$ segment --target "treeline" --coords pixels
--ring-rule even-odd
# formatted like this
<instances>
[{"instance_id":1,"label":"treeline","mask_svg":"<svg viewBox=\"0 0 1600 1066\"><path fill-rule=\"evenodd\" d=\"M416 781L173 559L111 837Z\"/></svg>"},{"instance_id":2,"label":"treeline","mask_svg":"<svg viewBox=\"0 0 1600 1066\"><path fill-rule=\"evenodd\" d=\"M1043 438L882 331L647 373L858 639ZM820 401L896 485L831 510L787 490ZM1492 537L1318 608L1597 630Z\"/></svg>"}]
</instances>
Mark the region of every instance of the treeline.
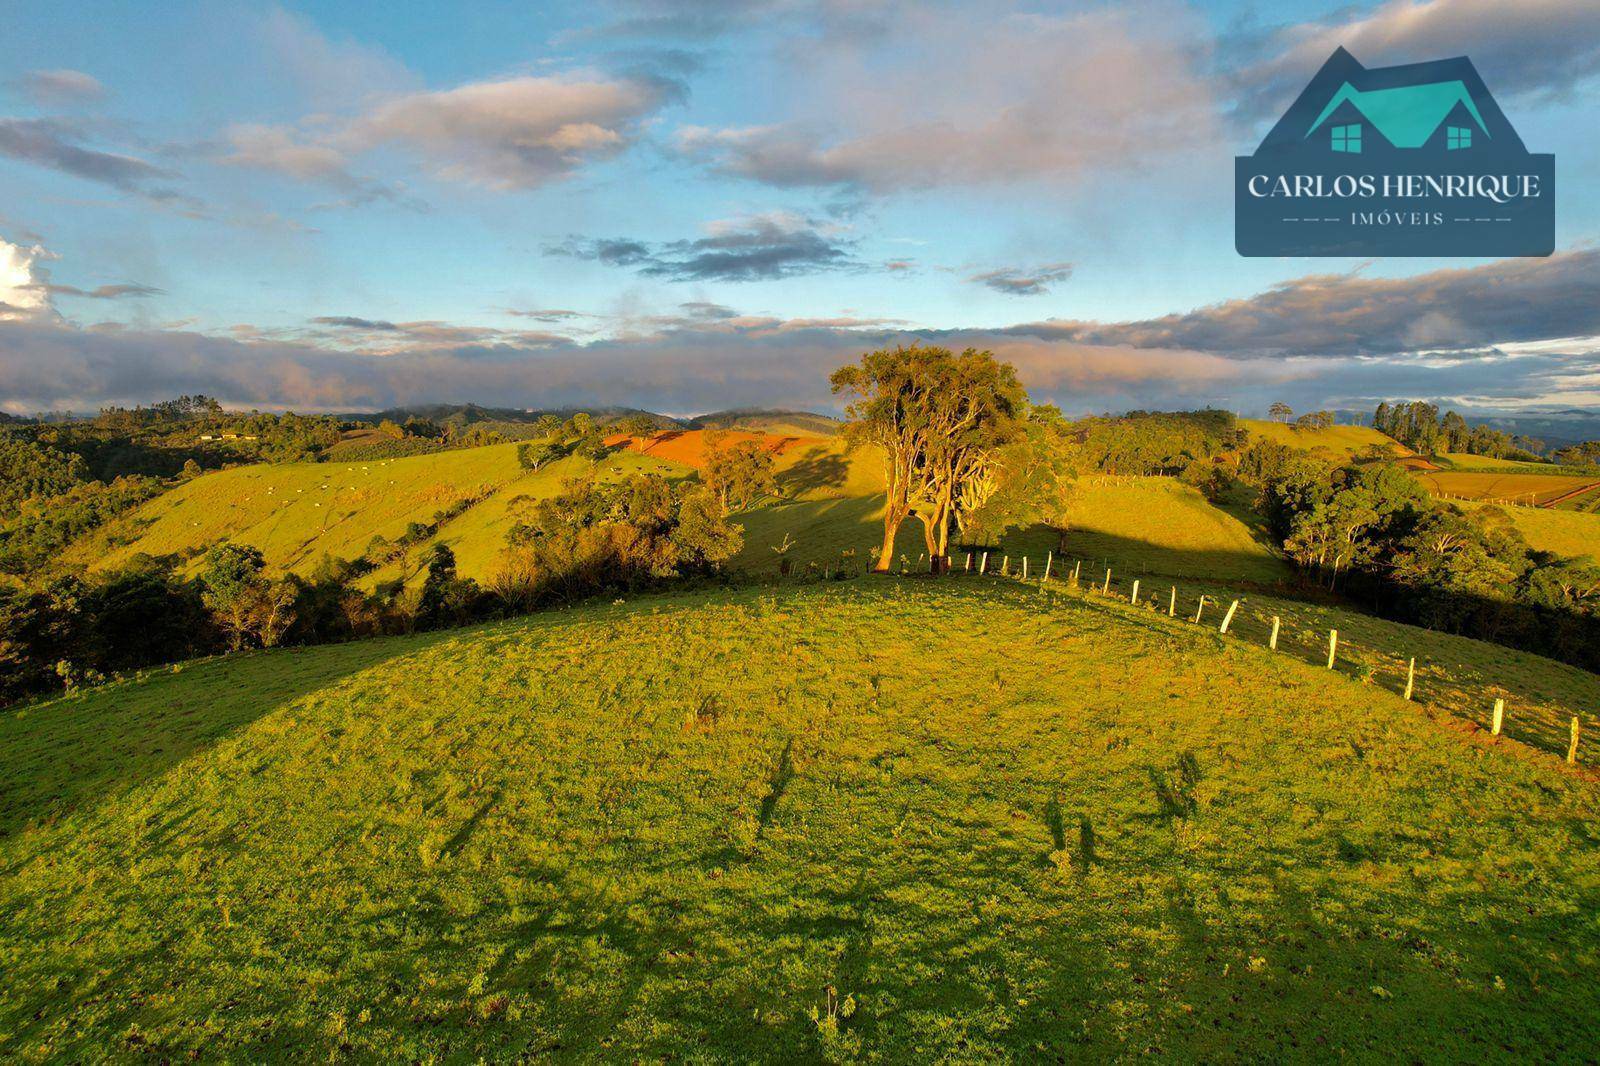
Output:
<instances>
[{"instance_id":1,"label":"treeline","mask_svg":"<svg viewBox=\"0 0 1600 1066\"><path fill-rule=\"evenodd\" d=\"M1465 454L1533 462L1543 461L1544 442L1524 436L1508 434L1485 425L1471 425L1456 411L1446 412L1441 419L1437 405L1421 401L1393 403L1383 402L1375 409L1372 424L1374 428L1424 456L1442 453Z\"/></svg>"},{"instance_id":2,"label":"treeline","mask_svg":"<svg viewBox=\"0 0 1600 1066\"><path fill-rule=\"evenodd\" d=\"M1105 416L1074 421L1074 433L1079 442L1081 468L1120 475L1177 475L1195 463L1244 446L1249 436L1231 412L1209 409L1189 412L1159 412L1133 411L1119 417Z\"/></svg>"},{"instance_id":3,"label":"treeline","mask_svg":"<svg viewBox=\"0 0 1600 1066\"><path fill-rule=\"evenodd\" d=\"M1242 454L1238 475L1255 489L1270 530L1292 561L1332 589L1344 591L1389 618L1533 651L1592 670L1600 669L1600 566L1531 549L1503 511L1489 507L1467 511L1433 498L1405 469L1392 464L1337 465L1305 452L1258 441Z\"/></svg>"},{"instance_id":4,"label":"treeline","mask_svg":"<svg viewBox=\"0 0 1600 1066\"><path fill-rule=\"evenodd\" d=\"M359 583L381 565L369 556L392 545L376 545L370 555L350 562L325 556L309 576L271 572L257 548L223 543L206 552L194 577L178 573L179 559L142 556L111 572L57 578L37 587L0 587L0 702L102 682L110 674L239 649L330 643L372 636L442 628L501 618L613 591L632 592L687 578L709 578L743 546L739 528L728 523L715 494L702 487L641 475L607 486L589 479L569 482L555 499L524 502L501 565L486 585L458 574L452 550L435 543L421 563L421 583L400 578L364 590Z\"/></svg>"}]
</instances>

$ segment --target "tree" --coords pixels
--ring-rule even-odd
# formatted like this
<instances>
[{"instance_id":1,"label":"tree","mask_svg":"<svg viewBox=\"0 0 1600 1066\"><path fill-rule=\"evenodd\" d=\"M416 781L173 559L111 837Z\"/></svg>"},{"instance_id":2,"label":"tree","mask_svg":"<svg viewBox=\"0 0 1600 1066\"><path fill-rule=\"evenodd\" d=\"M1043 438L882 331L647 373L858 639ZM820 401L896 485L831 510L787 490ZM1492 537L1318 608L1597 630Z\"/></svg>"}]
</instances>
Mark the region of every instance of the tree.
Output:
<instances>
[{"instance_id":1,"label":"tree","mask_svg":"<svg viewBox=\"0 0 1600 1066\"><path fill-rule=\"evenodd\" d=\"M678 510L676 527L670 536L677 551L679 570L712 570L735 555L743 548L742 527L728 523L725 519L725 508L710 490L702 490L687 494L682 500Z\"/></svg>"},{"instance_id":2,"label":"tree","mask_svg":"<svg viewBox=\"0 0 1600 1066\"><path fill-rule=\"evenodd\" d=\"M257 548L224 543L216 545L207 553L201 579L205 590L203 597L206 606L229 637L231 650L238 650L253 640L263 647L274 647L294 620L293 606L298 594L296 583L287 579L272 581L265 576L264 556Z\"/></svg>"},{"instance_id":3,"label":"tree","mask_svg":"<svg viewBox=\"0 0 1600 1066\"><path fill-rule=\"evenodd\" d=\"M566 455L566 449L552 441L542 441L540 442L525 442L518 445L516 451L520 466L528 471L538 471L551 462L558 460Z\"/></svg>"},{"instance_id":4,"label":"tree","mask_svg":"<svg viewBox=\"0 0 1600 1066\"><path fill-rule=\"evenodd\" d=\"M884 449L887 490L883 540L874 569L883 572L892 567L897 529L914 513L922 522L931 566L937 573L947 566L949 525L966 481L983 476L997 449L1010 439L1026 397L1011 366L997 362L991 352L968 349L958 356L945 348L917 345L867 352L858 363L841 368L831 376L832 391L854 396L847 408L846 436L852 445L874 444Z\"/></svg>"},{"instance_id":5,"label":"tree","mask_svg":"<svg viewBox=\"0 0 1600 1066\"><path fill-rule=\"evenodd\" d=\"M419 629L433 629L469 623L479 617L485 608L483 591L474 580L458 577L456 559L452 550L444 543L436 543L432 549L418 602L416 622Z\"/></svg>"},{"instance_id":6,"label":"tree","mask_svg":"<svg viewBox=\"0 0 1600 1066\"><path fill-rule=\"evenodd\" d=\"M1334 424L1334 416L1332 412L1324 410L1308 413L1300 416L1294 423L1297 428L1317 430L1327 429Z\"/></svg>"},{"instance_id":7,"label":"tree","mask_svg":"<svg viewBox=\"0 0 1600 1066\"><path fill-rule=\"evenodd\" d=\"M718 437L712 446L712 435L708 433L705 473L706 485L718 500L724 513L746 509L765 496L777 494L773 454L756 441L748 440L725 447L720 446L724 438Z\"/></svg>"},{"instance_id":8,"label":"tree","mask_svg":"<svg viewBox=\"0 0 1600 1066\"><path fill-rule=\"evenodd\" d=\"M1280 401L1272 403L1268 412L1270 417L1278 421L1287 422L1293 415L1293 410L1289 405Z\"/></svg>"},{"instance_id":9,"label":"tree","mask_svg":"<svg viewBox=\"0 0 1600 1066\"><path fill-rule=\"evenodd\" d=\"M639 414L630 416L621 421L618 427L620 431L631 437L646 437L656 433L657 425L656 421L651 415Z\"/></svg>"}]
</instances>

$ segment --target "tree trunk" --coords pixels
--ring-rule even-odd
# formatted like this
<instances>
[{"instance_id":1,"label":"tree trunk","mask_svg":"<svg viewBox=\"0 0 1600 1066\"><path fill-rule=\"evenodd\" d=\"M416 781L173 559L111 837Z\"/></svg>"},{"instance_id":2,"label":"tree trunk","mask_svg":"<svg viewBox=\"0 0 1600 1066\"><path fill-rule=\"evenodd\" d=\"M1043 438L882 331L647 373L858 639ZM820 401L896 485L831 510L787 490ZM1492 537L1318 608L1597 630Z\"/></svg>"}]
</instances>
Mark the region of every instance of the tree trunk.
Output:
<instances>
[{"instance_id":1,"label":"tree trunk","mask_svg":"<svg viewBox=\"0 0 1600 1066\"><path fill-rule=\"evenodd\" d=\"M903 520L903 516L899 517L886 513L884 537L874 569L877 572L889 572L893 567L896 537L899 526Z\"/></svg>"}]
</instances>

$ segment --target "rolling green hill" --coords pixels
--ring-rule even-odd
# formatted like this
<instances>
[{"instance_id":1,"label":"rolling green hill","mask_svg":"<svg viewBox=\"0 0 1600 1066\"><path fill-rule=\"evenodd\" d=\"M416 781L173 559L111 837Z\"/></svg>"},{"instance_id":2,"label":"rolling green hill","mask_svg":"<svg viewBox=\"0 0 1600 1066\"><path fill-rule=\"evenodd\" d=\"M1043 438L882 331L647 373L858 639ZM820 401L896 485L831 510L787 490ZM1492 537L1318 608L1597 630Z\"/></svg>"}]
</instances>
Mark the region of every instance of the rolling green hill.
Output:
<instances>
[{"instance_id":1,"label":"rolling green hill","mask_svg":"<svg viewBox=\"0 0 1600 1066\"><path fill-rule=\"evenodd\" d=\"M1599 1043L1600 784L1510 740L1490 745L1377 685L1141 608L1002 581L877 579L776 590L706 593L588 607L475 629L206 661L0 714L0 1053L9 1060L200 1059L951 1060L1340 1057L1446 1061L1583 1057ZM1543 661L1502 651L1512 672Z\"/></svg>"},{"instance_id":2,"label":"rolling green hill","mask_svg":"<svg viewBox=\"0 0 1600 1066\"><path fill-rule=\"evenodd\" d=\"M1248 430L1252 436L1292 447L1309 450L1323 449L1341 455L1352 455L1371 446L1390 448L1400 455L1411 455L1411 451L1390 437L1370 427L1338 425L1323 429L1302 429L1289 424L1263 420L1240 419L1240 425Z\"/></svg>"},{"instance_id":3,"label":"rolling green hill","mask_svg":"<svg viewBox=\"0 0 1600 1066\"><path fill-rule=\"evenodd\" d=\"M414 522L429 523L438 513L463 508L411 552L419 560L436 540L455 549L463 576L488 577L512 520L506 512L520 495L537 498L556 494L564 480L594 470L595 463L571 456L531 474L520 467L514 443L363 463L309 463L239 467L195 478L148 502L126 521L74 548L77 557L103 567L116 565L137 553L194 555L220 540L259 547L270 566L305 573L326 553L345 560L359 557L375 535L394 541ZM642 470L683 477L685 467L618 451L599 464L602 481ZM373 581L400 575L400 566L379 570Z\"/></svg>"}]
</instances>

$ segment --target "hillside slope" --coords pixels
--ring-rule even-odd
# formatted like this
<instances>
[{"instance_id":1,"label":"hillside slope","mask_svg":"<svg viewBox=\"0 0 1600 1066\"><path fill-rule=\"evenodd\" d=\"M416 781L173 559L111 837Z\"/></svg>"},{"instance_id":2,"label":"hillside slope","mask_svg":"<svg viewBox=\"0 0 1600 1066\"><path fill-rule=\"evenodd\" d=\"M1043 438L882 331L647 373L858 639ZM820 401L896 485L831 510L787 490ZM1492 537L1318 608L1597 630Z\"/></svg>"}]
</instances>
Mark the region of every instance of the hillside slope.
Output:
<instances>
[{"instance_id":1,"label":"hillside slope","mask_svg":"<svg viewBox=\"0 0 1600 1066\"><path fill-rule=\"evenodd\" d=\"M1589 557L1591 561L1600 562L1600 514L1559 509L1509 505L1499 508L1532 548L1568 557ZM1464 509L1495 506L1471 501L1455 501Z\"/></svg>"},{"instance_id":2,"label":"hillside slope","mask_svg":"<svg viewBox=\"0 0 1600 1066\"><path fill-rule=\"evenodd\" d=\"M1154 1054L1175 1059L1338 1057L1464 1061L1492 1057L1581 1057L1600 1042L1600 933L1588 918L1600 905L1600 789L1590 777L1449 733L1391 694L1152 613L1000 582L875 581L632 602L468 630L207 662L0 715L0 1056L23 1061L117 1057L487 1059L1091 1059Z\"/></svg>"},{"instance_id":3,"label":"hillside slope","mask_svg":"<svg viewBox=\"0 0 1600 1066\"><path fill-rule=\"evenodd\" d=\"M997 565L1004 554L1030 554L1037 566L1049 550L1061 556L1113 561L1153 574L1204 574L1216 579L1274 583L1289 577L1287 565L1265 542L1256 526L1260 523L1247 509L1219 507L1194 489L1171 478L1095 476L1082 479L1069 513L1066 538L1046 527L1013 531L991 552ZM768 506L734 516L745 528L745 548L735 564L759 571L773 571L778 556L771 550L788 536L793 545L787 556L798 564L838 562L842 551L853 550L863 559L882 538L883 505L881 494L882 474L876 455L848 454L831 445L799 452L778 480L799 502ZM897 550L914 564L925 550L920 525L914 518L900 527ZM956 565L964 564L964 555L957 553Z\"/></svg>"},{"instance_id":4,"label":"hillside slope","mask_svg":"<svg viewBox=\"0 0 1600 1066\"><path fill-rule=\"evenodd\" d=\"M219 540L259 547L270 566L306 574L325 553L344 559L358 558L376 535L394 542L412 522L429 523L441 512L460 511L412 549L413 559L423 558L429 545L439 540L456 550L461 574L478 578L488 576L511 522L505 513L517 496L544 497L558 493L564 480L596 471L597 463L571 456L531 474L519 465L515 443L370 462L243 466L197 477L144 504L130 519L74 548L77 557L98 567L114 566L137 554L193 556ZM620 451L597 465L602 480L642 471L684 476L684 466ZM400 575L399 566L375 573L373 580Z\"/></svg>"},{"instance_id":5,"label":"hillside slope","mask_svg":"<svg viewBox=\"0 0 1600 1066\"><path fill-rule=\"evenodd\" d=\"M1412 451L1377 429L1363 426L1336 425L1325 429L1302 429L1289 424L1263 420L1240 419L1238 423L1255 437L1291 447L1308 450L1322 449L1343 456L1352 455L1372 446L1384 447L1399 455L1410 455Z\"/></svg>"}]
</instances>

